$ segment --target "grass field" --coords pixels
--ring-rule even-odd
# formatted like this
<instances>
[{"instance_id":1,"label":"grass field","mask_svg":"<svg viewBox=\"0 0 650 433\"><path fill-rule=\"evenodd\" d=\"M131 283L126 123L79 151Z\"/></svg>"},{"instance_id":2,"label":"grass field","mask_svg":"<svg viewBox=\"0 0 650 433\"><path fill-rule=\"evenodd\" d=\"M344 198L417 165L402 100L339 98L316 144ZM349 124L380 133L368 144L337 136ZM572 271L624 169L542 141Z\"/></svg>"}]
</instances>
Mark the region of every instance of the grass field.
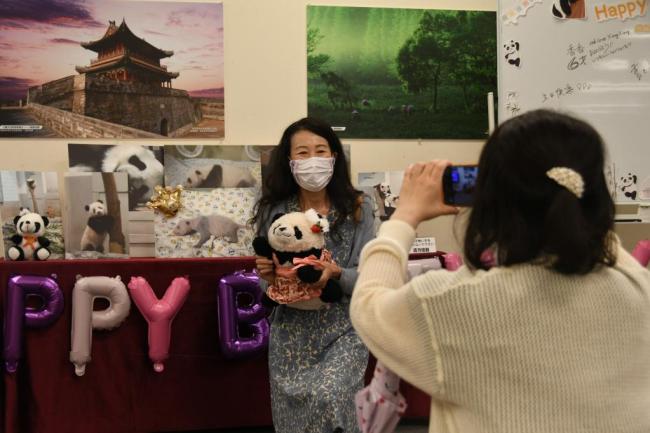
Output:
<instances>
[{"instance_id":1,"label":"grass field","mask_svg":"<svg viewBox=\"0 0 650 433\"><path fill-rule=\"evenodd\" d=\"M334 126L346 126L346 131L337 133L341 138L353 138L460 139L482 139L487 137L487 97L481 106L469 113L465 110L461 88L452 86L440 87L438 95L438 113L433 111L433 96L429 93L414 95L406 94L400 85L361 85L354 88L355 103L353 108L335 109L328 100L326 86L310 79L308 91L309 97L308 111L310 116L321 118ZM404 113L402 107L410 105L413 107L410 114ZM364 99L368 101L369 106L361 104ZM477 96L474 100L483 101ZM352 114L355 109L359 114Z\"/></svg>"}]
</instances>

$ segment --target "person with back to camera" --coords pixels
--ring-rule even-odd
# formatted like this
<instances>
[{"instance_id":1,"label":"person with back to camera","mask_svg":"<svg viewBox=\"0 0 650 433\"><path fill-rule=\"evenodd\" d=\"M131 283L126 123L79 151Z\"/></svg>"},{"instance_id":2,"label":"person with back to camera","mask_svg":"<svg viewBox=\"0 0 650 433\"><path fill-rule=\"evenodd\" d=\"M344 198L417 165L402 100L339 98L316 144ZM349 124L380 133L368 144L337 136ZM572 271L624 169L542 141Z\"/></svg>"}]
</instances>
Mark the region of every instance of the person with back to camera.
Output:
<instances>
[{"instance_id":1,"label":"person with back to camera","mask_svg":"<svg viewBox=\"0 0 650 433\"><path fill-rule=\"evenodd\" d=\"M443 202L441 180L447 161L413 164L406 170L398 208L362 252L359 277L351 302L351 321L372 353L390 369L432 396L429 433L507 433L650 432L650 272L642 267L623 249L613 231L614 206L604 176L604 145L598 133L585 122L552 111L538 110L506 121L489 138L480 156L477 186L463 244L467 265L455 272L431 271L405 283L407 254L419 222L458 211ZM486 250L492 252L497 264L490 268L484 259Z\"/></svg>"},{"instance_id":2,"label":"person with back to camera","mask_svg":"<svg viewBox=\"0 0 650 433\"><path fill-rule=\"evenodd\" d=\"M358 431L354 402L355 393L361 389L368 360L368 351L352 327L349 316L349 299L357 278L357 267L361 249L374 235L374 219L370 201L351 185L345 156L340 141L329 125L312 118L304 118L292 124L285 130L278 146L273 151L262 195L256 206L253 223L257 225L257 234L266 235L274 215L287 212L306 211L311 208L328 219L330 230L326 235L326 249L330 251L335 263L321 262L323 273L320 280L314 284L323 287L330 278L337 279L344 293L343 301L324 304L321 308L314 310L295 309L289 304L276 307L272 317L269 348L269 366L273 420L276 433L345 433ZM262 280L263 288L273 285L276 277L273 260L258 256L255 261Z\"/></svg>"}]
</instances>

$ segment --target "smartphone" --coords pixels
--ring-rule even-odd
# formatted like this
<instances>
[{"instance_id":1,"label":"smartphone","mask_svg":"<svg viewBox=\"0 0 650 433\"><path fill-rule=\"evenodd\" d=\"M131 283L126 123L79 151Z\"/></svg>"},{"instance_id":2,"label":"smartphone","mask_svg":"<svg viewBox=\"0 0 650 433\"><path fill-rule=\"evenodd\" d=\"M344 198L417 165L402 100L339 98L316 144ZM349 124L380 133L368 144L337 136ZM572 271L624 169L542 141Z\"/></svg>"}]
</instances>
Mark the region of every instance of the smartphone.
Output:
<instances>
[{"instance_id":1,"label":"smartphone","mask_svg":"<svg viewBox=\"0 0 650 433\"><path fill-rule=\"evenodd\" d=\"M443 176L443 185L444 203L457 206L472 206L474 193L478 172L478 165L459 165L457 166L448 166L445 170Z\"/></svg>"}]
</instances>

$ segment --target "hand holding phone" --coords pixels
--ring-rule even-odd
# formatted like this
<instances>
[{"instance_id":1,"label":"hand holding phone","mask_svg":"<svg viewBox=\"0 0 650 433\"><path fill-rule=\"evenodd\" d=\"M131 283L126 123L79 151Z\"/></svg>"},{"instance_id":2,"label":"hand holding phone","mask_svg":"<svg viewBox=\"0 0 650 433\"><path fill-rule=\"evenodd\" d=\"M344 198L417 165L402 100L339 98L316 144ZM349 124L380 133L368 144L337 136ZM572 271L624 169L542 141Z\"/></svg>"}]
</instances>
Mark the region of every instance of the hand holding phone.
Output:
<instances>
[{"instance_id":1,"label":"hand holding phone","mask_svg":"<svg viewBox=\"0 0 650 433\"><path fill-rule=\"evenodd\" d=\"M443 173L443 187L444 203L456 206L472 206L478 173L478 166L474 165L459 165L457 166L448 166Z\"/></svg>"},{"instance_id":2,"label":"hand holding phone","mask_svg":"<svg viewBox=\"0 0 650 433\"><path fill-rule=\"evenodd\" d=\"M451 163L443 160L435 160L430 162L413 164L406 169L400 192L400 197L397 209L390 218L405 221L415 228L420 222L443 215L449 215L458 213L458 207L446 205L443 201L442 179L444 170Z\"/></svg>"}]
</instances>

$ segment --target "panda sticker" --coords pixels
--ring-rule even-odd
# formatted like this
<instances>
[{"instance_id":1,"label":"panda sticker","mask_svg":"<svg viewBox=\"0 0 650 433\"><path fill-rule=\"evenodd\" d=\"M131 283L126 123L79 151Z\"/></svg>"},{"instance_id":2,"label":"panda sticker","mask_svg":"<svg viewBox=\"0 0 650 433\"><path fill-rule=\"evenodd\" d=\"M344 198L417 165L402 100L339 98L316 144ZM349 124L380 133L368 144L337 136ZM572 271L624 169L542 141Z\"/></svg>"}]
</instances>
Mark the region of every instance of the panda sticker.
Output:
<instances>
[{"instance_id":1,"label":"panda sticker","mask_svg":"<svg viewBox=\"0 0 650 433\"><path fill-rule=\"evenodd\" d=\"M107 215L103 201L98 200L85 206L85 209L89 216L87 223L82 236L80 247L82 251L96 251L102 253L104 252L104 244L106 237L114 225L114 219L111 215Z\"/></svg>"},{"instance_id":2,"label":"panda sticker","mask_svg":"<svg viewBox=\"0 0 650 433\"><path fill-rule=\"evenodd\" d=\"M505 58L508 64L515 66L519 68L521 65L521 61L519 52L520 48L520 43L513 40L510 40L508 43L504 44Z\"/></svg>"},{"instance_id":3,"label":"panda sticker","mask_svg":"<svg viewBox=\"0 0 650 433\"><path fill-rule=\"evenodd\" d=\"M622 176L619 181L620 190L622 191L625 197L635 201L637 197L637 176L630 173L629 172L626 176Z\"/></svg>"},{"instance_id":4,"label":"panda sticker","mask_svg":"<svg viewBox=\"0 0 650 433\"><path fill-rule=\"evenodd\" d=\"M553 16L559 19L585 19L585 4L584 0L553 0L551 9Z\"/></svg>"}]
</instances>

